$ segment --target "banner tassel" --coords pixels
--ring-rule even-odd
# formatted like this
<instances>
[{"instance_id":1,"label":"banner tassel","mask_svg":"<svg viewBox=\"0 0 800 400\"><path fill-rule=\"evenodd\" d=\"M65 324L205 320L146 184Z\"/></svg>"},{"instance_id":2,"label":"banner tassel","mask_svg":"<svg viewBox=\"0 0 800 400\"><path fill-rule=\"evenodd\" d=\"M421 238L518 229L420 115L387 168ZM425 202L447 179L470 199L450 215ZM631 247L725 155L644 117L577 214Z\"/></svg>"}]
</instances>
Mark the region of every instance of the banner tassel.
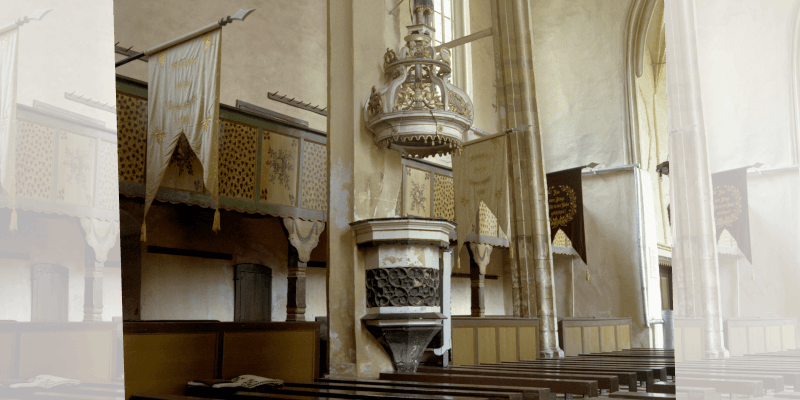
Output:
<instances>
[{"instance_id":1,"label":"banner tassel","mask_svg":"<svg viewBox=\"0 0 800 400\"><path fill-rule=\"evenodd\" d=\"M212 229L215 233L221 229L220 226L220 214L218 209L215 210L215 211Z\"/></svg>"},{"instance_id":2,"label":"banner tassel","mask_svg":"<svg viewBox=\"0 0 800 400\"><path fill-rule=\"evenodd\" d=\"M147 241L146 232L146 222L143 222L141 226L141 231L140 240L141 242L145 242Z\"/></svg>"},{"instance_id":3,"label":"banner tassel","mask_svg":"<svg viewBox=\"0 0 800 400\"><path fill-rule=\"evenodd\" d=\"M12 209L11 217L9 229L12 233L13 232L17 231L18 227L17 220L17 214L16 209Z\"/></svg>"},{"instance_id":4,"label":"banner tassel","mask_svg":"<svg viewBox=\"0 0 800 400\"><path fill-rule=\"evenodd\" d=\"M590 275L588 267L587 266L586 275L586 281L589 281L590 279Z\"/></svg>"}]
</instances>

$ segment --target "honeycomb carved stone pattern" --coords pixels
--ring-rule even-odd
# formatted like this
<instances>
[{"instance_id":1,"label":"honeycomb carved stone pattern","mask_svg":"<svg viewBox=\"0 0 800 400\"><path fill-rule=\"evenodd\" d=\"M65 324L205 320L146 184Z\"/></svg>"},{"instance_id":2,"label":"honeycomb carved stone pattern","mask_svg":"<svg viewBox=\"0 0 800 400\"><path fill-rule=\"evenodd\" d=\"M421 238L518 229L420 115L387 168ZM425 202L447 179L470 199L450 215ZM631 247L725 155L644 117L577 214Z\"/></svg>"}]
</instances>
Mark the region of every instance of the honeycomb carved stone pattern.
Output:
<instances>
[{"instance_id":1,"label":"honeycomb carved stone pattern","mask_svg":"<svg viewBox=\"0 0 800 400\"><path fill-rule=\"evenodd\" d=\"M455 214L454 210L455 204L455 198L453 182L453 178L445 175L434 174L434 217L438 217L453 221L455 218Z\"/></svg>"},{"instance_id":2,"label":"honeycomb carved stone pattern","mask_svg":"<svg viewBox=\"0 0 800 400\"><path fill-rule=\"evenodd\" d=\"M437 306L441 305L438 293L438 288L440 283L438 269L411 267L396 267L366 270L367 307Z\"/></svg>"},{"instance_id":3,"label":"honeycomb carved stone pattern","mask_svg":"<svg viewBox=\"0 0 800 400\"><path fill-rule=\"evenodd\" d=\"M302 165L302 176L301 187L302 191L301 204L302 208L327 212L327 150L325 145L307 141L303 144Z\"/></svg>"},{"instance_id":4,"label":"honeycomb carved stone pattern","mask_svg":"<svg viewBox=\"0 0 800 400\"><path fill-rule=\"evenodd\" d=\"M145 184L145 166L147 119L147 101L142 99L117 93L117 111L118 163L119 181Z\"/></svg>"},{"instance_id":5,"label":"honeycomb carved stone pattern","mask_svg":"<svg viewBox=\"0 0 800 400\"><path fill-rule=\"evenodd\" d=\"M98 167L99 173L97 206L101 208L114 210L118 209L118 174L117 153L117 146L113 143L100 140Z\"/></svg>"},{"instance_id":6,"label":"honeycomb carved stone pattern","mask_svg":"<svg viewBox=\"0 0 800 400\"><path fill-rule=\"evenodd\" d=\"M52 199L55 152L55 141L56 129L20 120L17 124L18 133L16 155L16 196L37 199Z\"/></svg>"},{"instance_id":7,"label":"honeycomb carved stone pattern","mask_svg":"<svg viewBox=\"0 0 800 400\"><path fill-rule=\"evenodd\" d=\"M257 156L257 138L258 128L229 121L220 120L219 175L219 195L234 199L255 200L255 184Z\"/></svg>"}]
</instances>

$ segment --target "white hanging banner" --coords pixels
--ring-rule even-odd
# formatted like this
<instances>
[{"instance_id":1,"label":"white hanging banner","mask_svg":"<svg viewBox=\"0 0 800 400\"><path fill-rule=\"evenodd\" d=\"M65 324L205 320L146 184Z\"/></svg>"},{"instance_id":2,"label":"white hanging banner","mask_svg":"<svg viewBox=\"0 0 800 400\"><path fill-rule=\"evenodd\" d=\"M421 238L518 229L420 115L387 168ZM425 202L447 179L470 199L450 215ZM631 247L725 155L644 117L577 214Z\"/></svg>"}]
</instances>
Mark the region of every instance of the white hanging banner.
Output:
<instances>
[{"instance_id":1,"label":"white hanging banner","mask_svg":"<svg viewBox=\"0 0 800 400\"><path fill-rule=\"evenodd\" d=\"M149 56L148 121L146 176L145 218L167 168L171 157L181 135L185 135L192 149L203 167L203 179L205 186L216 206L213 230L219 230L218 163L220 57L221 53L221 26L160 51ZM142 224L142 241L146 241L146 224Z\"/></svg>"},{"instance_id":2,"label":"white hanging banner","mask_svg":"<svg viewBox=\"0 0 800 400\"><path fill-rule=\"evenodd\" d=\"M455 191L455 218L457 223L458 245L459 250L467 238L467 234L475 234L479 243L481 238L493 237L507 239L505 233L509 231L508 163L507 152L507 134L500 134L465 143L462 154L452 157Z\"/></svg>"},{"instance_id":3,"label":"white hanging banner","mask_svg":"<svg viewBox=\"0 0 800 400\"><path fill-rule=\"evenodd\" d=\"M9 198L13 207L15 207L16 199L15 181L16 121L17 61L19 28L15 27L0 34L0 187L5 195ZM13 231L17 229L15 208L12 212L10 228Z\"/></svg>"}]
</instances>

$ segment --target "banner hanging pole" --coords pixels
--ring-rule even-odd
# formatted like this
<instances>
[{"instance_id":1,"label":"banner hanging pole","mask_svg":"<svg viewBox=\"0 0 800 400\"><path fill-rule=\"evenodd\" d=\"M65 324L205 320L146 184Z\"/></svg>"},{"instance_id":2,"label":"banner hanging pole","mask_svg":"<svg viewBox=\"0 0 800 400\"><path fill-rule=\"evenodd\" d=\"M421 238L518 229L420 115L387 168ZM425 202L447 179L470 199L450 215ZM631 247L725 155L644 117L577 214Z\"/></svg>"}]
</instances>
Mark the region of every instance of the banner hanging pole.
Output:
<instances>
[{"instance_id":1,"label":"banner hanging pole","mask_svg":"<svg viewBox=\"0 0 800 400\"><path fill-rule=\"evenodd\" d=\"M31 16L26 16L19 18L15 21L4 26L0 27L0 34L4 33L10 30L21 26L28 22L34 20L38 21L42 20L44 16L48 14L52 9L43 10L38 8Z\"/></svg>"},{"instance_id":2,"label":"banner hanging pole","mask_svg":"<svg viewBox=\"0 0 800 400\"><path fill-rule=\"evenodd\" d=\"M137 59L141 58L146 55L148 56L180 43L201 35L218 27L222 27L236 20L244 21L248 15L255 11L255 9L246 9L242 8L232 16L224 17L217 21L198 29L158 45L115 63L115 68L119 67Z\"/></svg>"}]
</instances>

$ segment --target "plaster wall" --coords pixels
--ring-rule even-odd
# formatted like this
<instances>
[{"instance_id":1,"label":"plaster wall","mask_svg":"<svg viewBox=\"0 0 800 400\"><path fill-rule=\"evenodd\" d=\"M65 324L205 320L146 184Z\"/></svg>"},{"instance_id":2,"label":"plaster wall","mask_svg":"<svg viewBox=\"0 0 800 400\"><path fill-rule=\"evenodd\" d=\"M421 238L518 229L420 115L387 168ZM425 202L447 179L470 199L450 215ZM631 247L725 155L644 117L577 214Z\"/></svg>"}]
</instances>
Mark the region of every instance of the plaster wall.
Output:
<instances>
[{"instance_id":1,"label":"plaster wall","mask_svg":"<svg viewBox=\"0 0 800 400\"><path fill-rule=\"evenodd\" d=\"M766 6L740 0L728 1L713 0L696 3L698 57L703 110L707 135L709 164L712 173L759 163L767 164L761 169L791 166L798 163L796 152L798 129L792 122L799 106L792 103L792 57L797 55L795 30L800 2L793 0L777 0ZM748 192L752 264L743 258L739 260L739 293L735 290L736 262L732 257L720 256L720 280L724 319L735 315L735 302L738 296L740 306L740 317L800 317L800 299L795 291L800 275L796 267L800 254L797 249L798 223L797 203L800 189L798 171L748 176Z\"/></svg>"},{"instance_id":2,"label":"plaster wall","mask_svg":"<svg viewBox=\"0 0 800 400\"><path fill-rule=\"evenodd\" d=\"M476 128L491 134L500 132L498 109L496 102L496 72L494 56L495 52L492 37L490 36L470 43L472 56L471 61L473 83L472 83L473 93L468 93L471 97L475 111L473 125ZM469 14L471 33L476 33L492 27L491 1L469 1Z\"/></svg>"},{"instance_id":3,"label":"plaster wall","mask_svg":"<svg viewBox=\"0 0 800 400\"><path fill-rule=\"evenodd\" d=\"M486 276L492 276L492 279L485 279L484 288L485 315L513 315L513 307L511 296L510 280L505 279L503 264L503 248L494 248L486 271ZM452 277L451 282L451 315L471 315L471 280L467 277ZM469 274L469 255L465 244L459 254L459 259L451 272L455 274Z\"/></svg>"},{"instance_id":4,"label":"plaster wall","mask_svg":"<svg viewBox=\"0 0 800 400\"><path fill-rule=\"evenodd\" d=\"M799 2L795 0L778 0L769 2L769 6L744 0L710 0L696 3L697 49L702 92L702 101L709 153L709 162L712 173L760 162L775 166L785 166L793 163L792 156L791 137L796 134L796 128L792 127L791 88L792 77L791 66L794 20Z\"/></svg>"},{"instance_id":5,"label":"plaster wall","mask_svg":"<svg viewBox=\"0 0 800 400\"><path fill-rule=\"evenodd\" d=\"M61 265L69 270L68 289L68 321L73 322L83 321L84 311L85 268L84 264L85 242L83 232L77 219L69 217L50 217L27 212L19 212L18 225L20 229L15 234L5 232L0 239L0 251L27 254L29 260L18 260L0 257L0 320L31 321L31 265L45 263ZM111 321L113 317L121 316L121 281L119 268L105 267L103 271L103 321ZM109 251L108 261L119 260L119 247L117 246ZM4 213L2 220L8 225L8 213Z\"/></svg>"},{"instance_id":6,"label":"plaster wall","mask_svg":"<svg viewBox=\"0 0 800 400\"><path fill-rule=\"evenodd\" d=\"M148 241L142 250L141 315L143 320L182 319L210 319L224 321L234 321L234 265L248 263L264 265L272 269L272 321L285 321L287 294L287 269L288 242L282 230L280 218L271 217L250 216L221 211L221 230L215 234L211 229L213 210L181 205L168 205L154 204L148 214ZM321 268L308 268L307 279L307 301L306 320L313 321L316 316L326 316L324 281L326 272ZM157 246L232 254L233 260L222 260L149 253L146 246ZM325 234L311 255L311 261L324 261Z\"/></svg>"},{"instance_id":7,"label":"plaster wall","mask_svg":"<svg viewBox=\"0 0 800 400\"><path fill-rule=\"evenodd\" d=\"M742 256L720 256L720 283L723 306L722 315L724 319L737 316L735 306L738 298L739 306L739 316L773 318L789 316L800 317L800 304L796 293L796 284L800 279L797 269L797 254L794 250L797 235L794 223L798 218L796 208L791 204L797 204L799 183L797 172L790 172L781 174L752 176L748 179L748 194L751 235L752 263ZM736 291L737 259L738 265L739 289Z\"/></svg>"},{"instance_id":8,"label":"plaster wall","mask_svg":"<svg viewBox=\"0 0 800 400\"><path fill-rule=\"evenodd\" d=\"M537 103L547 172L557 171L595 162L609 166L627 165L626 150L625 44L627 32L627 16L630 0L610 1L597 0L573 2L553 0L531 1L531 10Z\"/></svg>"},{"instance_id":9,"label":"plaster wall","mask_svg":"<svg viewBox=\"0 0 800 400\"><path fill-rule=\"evenodd\" d=\"M327 122L324 116L269 99L268 92L275 92L322 108L326 107L327 76L326 39L326 2L315 0L234 0L221 2L208 0L171 0L167 2L156 0L115 1L113 36L125 48L132 46L134 51L142 51L187 33L232 14L242 8L257 9L244 22L238 21L223 27L220 84L220 102L234 107L237 99L309 122L310 127L325 131ZM115 69L118 74L144 81L148 80L147 62L135 61ZM102 47L106 54L111 42ZM116 61L126 58L116 54Z\"/></svg>"},{"instance_id":10,"label":"plaster wall","mask_svg":"<svg viewBox=\"0 0 800 400\"><path fill-rule=\"evenodd\" d=\"M19 29L17 102L29 106L36 100L104 122L107 128L116 129L116 116L109 112L66 99L64 93L70 93L111 105L115 105L113 71L110 67L113 57L109 51L114 33L113 2L99 2L91 0L32 0L28 1L3 1L0 25L8 24L39 9L53 9L40 21L30 21Z\"/></svg>"},{"instance_id":11,"label":"plaster wall","mask_svg":"<svg viewBox=\"0 0 800 400\"><path fill-rule=\"evenodd\" d=\"M626 80L626 55L627 25L631 1L593 1L567 2L551 0L531 1L536 92L546 171L552 172L596 162L603 167L613 167L640 162L630 158L627 141ZM574 265L575 317L633 317L632 346L650 346L650 334L645 321L638 245L636 189L634 174L631 170L583 177L584 212L588 266L576 257ZM570 282L568 261L555 257L556 312L559 318L566 316ZM653 109L653 96L662 86L657 86L649 70L652 83L646 89L649 105ZM648 129L658 132L660 124L652 114L646 120ZM666 236L662 225L659 237ZM650 154L648 162L659 158ZM588 267L590 280L585 279ZM656 145L652 154L658 154Z\"/></svg>"},{"instance_id":12,"label":"plaster wall","mask_svg":"<svg viewBox=\"0 0 800 400\"><path fill-rule=\"evenodd\" d=\"M574 260L575 317L595 317L599 318L632 317L632 347L647 347L650 342L644 314L640 266L638 257L639 251L636 239L636 206L636 195L633 171L624 171L583 177L585 231L588 265L578 258ZM569 293L568 279L555 280L564 284L556 288L556 293ZM557 261L553 268L563 269ZM588 268L589 280L584 279ZM557 309L558 316L566 315Z\"/></svg>"}]
</instances>

